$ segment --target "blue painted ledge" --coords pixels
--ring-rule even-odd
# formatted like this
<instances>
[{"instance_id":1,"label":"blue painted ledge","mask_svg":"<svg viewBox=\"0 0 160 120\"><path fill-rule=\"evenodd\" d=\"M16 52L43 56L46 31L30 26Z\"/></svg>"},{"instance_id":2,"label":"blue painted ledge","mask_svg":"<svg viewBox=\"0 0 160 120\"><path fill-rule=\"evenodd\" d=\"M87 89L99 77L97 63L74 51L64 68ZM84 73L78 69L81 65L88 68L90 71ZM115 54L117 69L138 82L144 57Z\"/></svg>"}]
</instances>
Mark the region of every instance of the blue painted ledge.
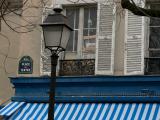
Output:
<instances>
[{"instance_id":1,"label":"blue painted ledge","mask_svg":"<svg viewBox=\"0 0 160 120\"><path fill-rule=\"evenodd\" d=\"M160 76L83 76L79 77L57 77L56 98L56 102L160 102ZM12 97L13 102L14 101L37 102L48 102L48 97L50 78L48 77L13 77L9 79L11 79L11 83L14 85L15 89L15 96Z\"/></svg>"}]
</instances>

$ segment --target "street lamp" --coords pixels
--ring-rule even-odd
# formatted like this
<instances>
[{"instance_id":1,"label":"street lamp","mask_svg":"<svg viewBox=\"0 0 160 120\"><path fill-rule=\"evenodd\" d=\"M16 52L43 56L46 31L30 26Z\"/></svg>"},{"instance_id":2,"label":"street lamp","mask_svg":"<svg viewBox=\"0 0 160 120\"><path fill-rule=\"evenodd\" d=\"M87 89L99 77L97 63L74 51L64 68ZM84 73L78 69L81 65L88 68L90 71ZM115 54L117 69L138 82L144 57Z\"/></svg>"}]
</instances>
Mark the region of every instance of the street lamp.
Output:
<instances>
[{"instance_id":1,"label":"street lamp","mask_svg":"<svg viewBox=\"0 0 160 120\"><path fill-rule=\"evenodd\" d=\"M53 120L54 118L54 112L55 96L56 78L56 69L58 58L59 57L58 54L63 51L65 51L70 35L72 28L69 26L67 17L61 14L62 8L62 6L60 5L58 5L53 9L55 13L53 14L49 14L45 20L44 20L43 24L41 24L43 30L43 34L44 38L45 48L49 49L51 52L51 79L50 84L49 101L48 119L50 120Z\"/></svg>"}]
</instances>

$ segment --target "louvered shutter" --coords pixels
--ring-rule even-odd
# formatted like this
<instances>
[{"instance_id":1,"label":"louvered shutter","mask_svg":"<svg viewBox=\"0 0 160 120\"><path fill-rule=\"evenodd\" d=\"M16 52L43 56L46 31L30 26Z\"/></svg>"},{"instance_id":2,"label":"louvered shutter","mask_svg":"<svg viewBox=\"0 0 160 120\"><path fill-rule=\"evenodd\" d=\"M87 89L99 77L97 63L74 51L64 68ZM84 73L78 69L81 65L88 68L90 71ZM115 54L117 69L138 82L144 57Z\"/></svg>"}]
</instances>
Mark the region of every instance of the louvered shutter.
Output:
<instances>
[{"instance_id":1,"label":"louvered shutter","mask_svg":"<svg viewBox=\"0 0 160 120\"><path fill-rule=\"evenodd\" d=\"M113 7L111 5L107 5L99 3L98 6L97 23L98 21L97 28L97 32L96 49L96 57L95 70L95 74L100 75L111 75L113 74L114 62L114 48L115 34L114 30L115 26L115 16L114 11L115 13L115 8L111 8Z\"/></svg>"},{"instance_id":2,"label":"louvered shutter","mask_svg":"<svg viewBox=\"0 0 160 120\"><path fill-rule=\"evenodd\" d=\"M124 65L124 74L127 75L143 75L144 73L144 17L134 15L134 14L127 10L126 11L126 16L125 23L126 21L125 28L125 48Z\"/></svg>"}]
</instances>

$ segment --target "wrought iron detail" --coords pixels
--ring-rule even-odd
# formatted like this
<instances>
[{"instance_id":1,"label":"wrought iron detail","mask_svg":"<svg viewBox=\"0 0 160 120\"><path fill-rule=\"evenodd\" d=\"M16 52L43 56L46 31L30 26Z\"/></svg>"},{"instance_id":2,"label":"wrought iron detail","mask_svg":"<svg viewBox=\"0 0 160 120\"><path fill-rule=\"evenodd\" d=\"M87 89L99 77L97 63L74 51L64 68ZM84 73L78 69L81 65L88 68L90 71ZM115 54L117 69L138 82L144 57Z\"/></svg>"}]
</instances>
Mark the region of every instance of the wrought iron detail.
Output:
<instances>
[{"instance_id":1,"label":"wrought iron detail","mask_svg":"<svg viewBox=\"0 0 160 120\"><path fill-rule=\"evenodd\" d=\"M74 60L60 60L60 68L59 75L62 76L71 76L86 75L94 75L95 69L95 59L81 59L77 60L78 59Z\"/></svg>"}]
</instances>

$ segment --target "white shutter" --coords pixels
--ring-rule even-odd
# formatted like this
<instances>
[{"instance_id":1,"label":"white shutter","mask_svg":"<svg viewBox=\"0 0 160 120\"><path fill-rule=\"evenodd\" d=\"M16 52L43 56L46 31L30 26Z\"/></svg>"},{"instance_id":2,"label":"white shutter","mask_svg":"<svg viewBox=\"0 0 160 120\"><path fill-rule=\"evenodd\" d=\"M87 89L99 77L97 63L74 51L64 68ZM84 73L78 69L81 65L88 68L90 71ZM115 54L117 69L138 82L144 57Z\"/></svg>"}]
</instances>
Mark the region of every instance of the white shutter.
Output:
<instances>
[{"instance_id":1,"label":"white shutter","mask_svg":"<svg viewBox=\"0 0 160 120\"><path fill-rule=\"evenodd\" d=\"M126 16L125 23L126 21L125 28L125 45L124 62L124 74L127 75L143 75L144 73L144 17L134 15L134 14L127 10L126 11Z\"/></svg>"},{"instance_id":2,"label":"white shutter","mask_svg":"<svg viewBox=\"0 0 160 120\"><path fill-rule=\"evenodd\" d=\"M100 75L112 75L114 70L113 71L114 65L114 50L115 32L115 9L114 7L113 9L111 5L103 4L99 3L98 5L97 22L97 32L96 49L96 55L95 70L95 74Z\"/></svg>"}]
</instances>

